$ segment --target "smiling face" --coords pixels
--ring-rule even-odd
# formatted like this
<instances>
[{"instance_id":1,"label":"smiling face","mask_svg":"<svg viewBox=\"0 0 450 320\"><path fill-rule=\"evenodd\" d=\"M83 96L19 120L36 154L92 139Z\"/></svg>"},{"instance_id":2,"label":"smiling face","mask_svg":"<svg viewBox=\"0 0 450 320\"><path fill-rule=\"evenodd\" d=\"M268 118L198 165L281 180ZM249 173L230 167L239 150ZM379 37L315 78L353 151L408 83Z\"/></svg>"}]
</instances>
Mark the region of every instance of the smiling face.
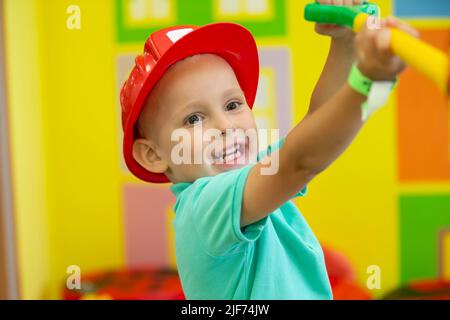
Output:
<instances>
[{"instance_id":1,"label":"smiling face","mask_svg":"<svg viewBox=\"0 0 450 320\"><path fill-rule=\"evenodd\" d=\"M242 132L256 132L256 123L231 66L221 57L209 53L190 57L172 66L160 80L150 94L138 120L138 127L141 137L134 142L133 156L140 165L152 172L165 173L172 182L192 182L199 178L216 174L244 166L256 158L257 142L257 135L252 139L244 136ZM173 151L180 147L180 142L183 143L183 157L187 156L192 161L181 163L176 157L179 153ZM180 133L185 139L173 139L175 133Z\"/></svg>"}]
</instances>

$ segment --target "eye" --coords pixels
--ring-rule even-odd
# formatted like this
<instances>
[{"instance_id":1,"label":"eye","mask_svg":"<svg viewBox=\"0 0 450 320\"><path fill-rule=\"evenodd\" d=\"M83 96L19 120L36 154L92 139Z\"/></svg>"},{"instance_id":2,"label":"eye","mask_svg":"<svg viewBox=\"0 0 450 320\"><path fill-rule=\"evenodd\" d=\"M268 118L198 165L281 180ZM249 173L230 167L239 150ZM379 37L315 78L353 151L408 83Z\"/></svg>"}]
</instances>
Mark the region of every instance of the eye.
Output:
<instances>
[{"instance_id":1,"label":"eye","mask_svg":"<svg viewBox=\"0 0 450 320\"><path fill-rule=\"evenodd\" d=\"M200 115L196 114L191 114L193 115L188 116L184 122L185 125L190 125L190 126L198 124L202 119Z\"/></svg>"},{"instance_id":2,"label":"eye","mask_svg":"<svg viewBox=\"0 0 450 320\"><path fill-rule=\"evenodd\" d=\"M241 103L236 101L234 101L227 104L226 109L227 111L231 111L237 109L241 106Z\"/></svg>"}]
</instances>

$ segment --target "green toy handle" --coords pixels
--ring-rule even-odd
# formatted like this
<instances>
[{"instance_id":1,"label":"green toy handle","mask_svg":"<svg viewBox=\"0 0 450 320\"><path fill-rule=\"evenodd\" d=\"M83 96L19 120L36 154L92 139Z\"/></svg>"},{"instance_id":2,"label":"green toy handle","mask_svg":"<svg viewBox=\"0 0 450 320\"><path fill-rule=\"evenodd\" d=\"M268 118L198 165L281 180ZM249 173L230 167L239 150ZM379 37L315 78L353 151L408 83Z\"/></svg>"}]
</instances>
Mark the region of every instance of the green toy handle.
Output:
<instances>
[{"instance_id":1,"label":"green toy handle","mask_svg":"<svg viewBox=\"0 0 450 320\"><path fill-rule=\"evenodd\" d=\"M305 20L318 23L329 24L334 24L348 27L353 29L353 23L356 16L360 13L366 13L370 15L378 15L379 9L377 5L365 2L363 5L351 6L353 7L346 6L342 6L324 5L317 3L311 3L305 6L304 14Z\"/></svg>"}]
</instances>

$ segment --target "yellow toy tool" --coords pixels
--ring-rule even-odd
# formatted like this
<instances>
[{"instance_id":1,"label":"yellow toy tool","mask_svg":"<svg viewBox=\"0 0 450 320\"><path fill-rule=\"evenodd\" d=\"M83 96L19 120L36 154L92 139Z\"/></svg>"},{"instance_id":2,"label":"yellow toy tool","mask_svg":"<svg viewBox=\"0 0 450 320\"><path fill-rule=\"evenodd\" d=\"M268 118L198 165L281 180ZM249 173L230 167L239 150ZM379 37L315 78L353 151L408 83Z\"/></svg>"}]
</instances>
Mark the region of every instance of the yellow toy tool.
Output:
<instances>
[{"instance_id":1,"label":"yellow toy tool","mask_svg":"<svg viewBox=\"0 0 450 320\"><path fill-rule=\"evenodd\" d=\"M448 95L450 93L449 74L449 59L447 54L420 40L398 29L391 29L391 50L409 65L429 78L438 86L441 91ZM323 5L316 3L310 3L305 8L305 20L319 23L334 24L348 27L357 33L362 29L370 15L378 14L378 6L366 3L364 5L351 7L327 5Z\"/></svg>"}]
</instances>

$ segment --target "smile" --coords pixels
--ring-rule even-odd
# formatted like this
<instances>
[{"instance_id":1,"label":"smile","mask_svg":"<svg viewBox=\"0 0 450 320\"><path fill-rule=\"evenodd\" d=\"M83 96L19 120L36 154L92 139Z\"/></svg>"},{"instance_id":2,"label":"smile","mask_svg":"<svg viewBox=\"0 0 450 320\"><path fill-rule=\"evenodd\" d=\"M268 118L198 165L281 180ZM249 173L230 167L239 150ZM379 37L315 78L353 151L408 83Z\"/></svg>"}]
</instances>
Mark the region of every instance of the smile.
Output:
<instances>
[{"instance_id":1,"label":"smile","mask_svg":"<svg viewBox=\"0 0 450 320\"><path fill-rule=\"evenodd\" d=\"M229 146L220 152L219 152L212 158L215 165L216 164L234 164L238 162L236 161L241 159L241 158L245 153L245 146L244 142L239 144L235 144L231 146Z\"/></svg>"}]
</instances>

